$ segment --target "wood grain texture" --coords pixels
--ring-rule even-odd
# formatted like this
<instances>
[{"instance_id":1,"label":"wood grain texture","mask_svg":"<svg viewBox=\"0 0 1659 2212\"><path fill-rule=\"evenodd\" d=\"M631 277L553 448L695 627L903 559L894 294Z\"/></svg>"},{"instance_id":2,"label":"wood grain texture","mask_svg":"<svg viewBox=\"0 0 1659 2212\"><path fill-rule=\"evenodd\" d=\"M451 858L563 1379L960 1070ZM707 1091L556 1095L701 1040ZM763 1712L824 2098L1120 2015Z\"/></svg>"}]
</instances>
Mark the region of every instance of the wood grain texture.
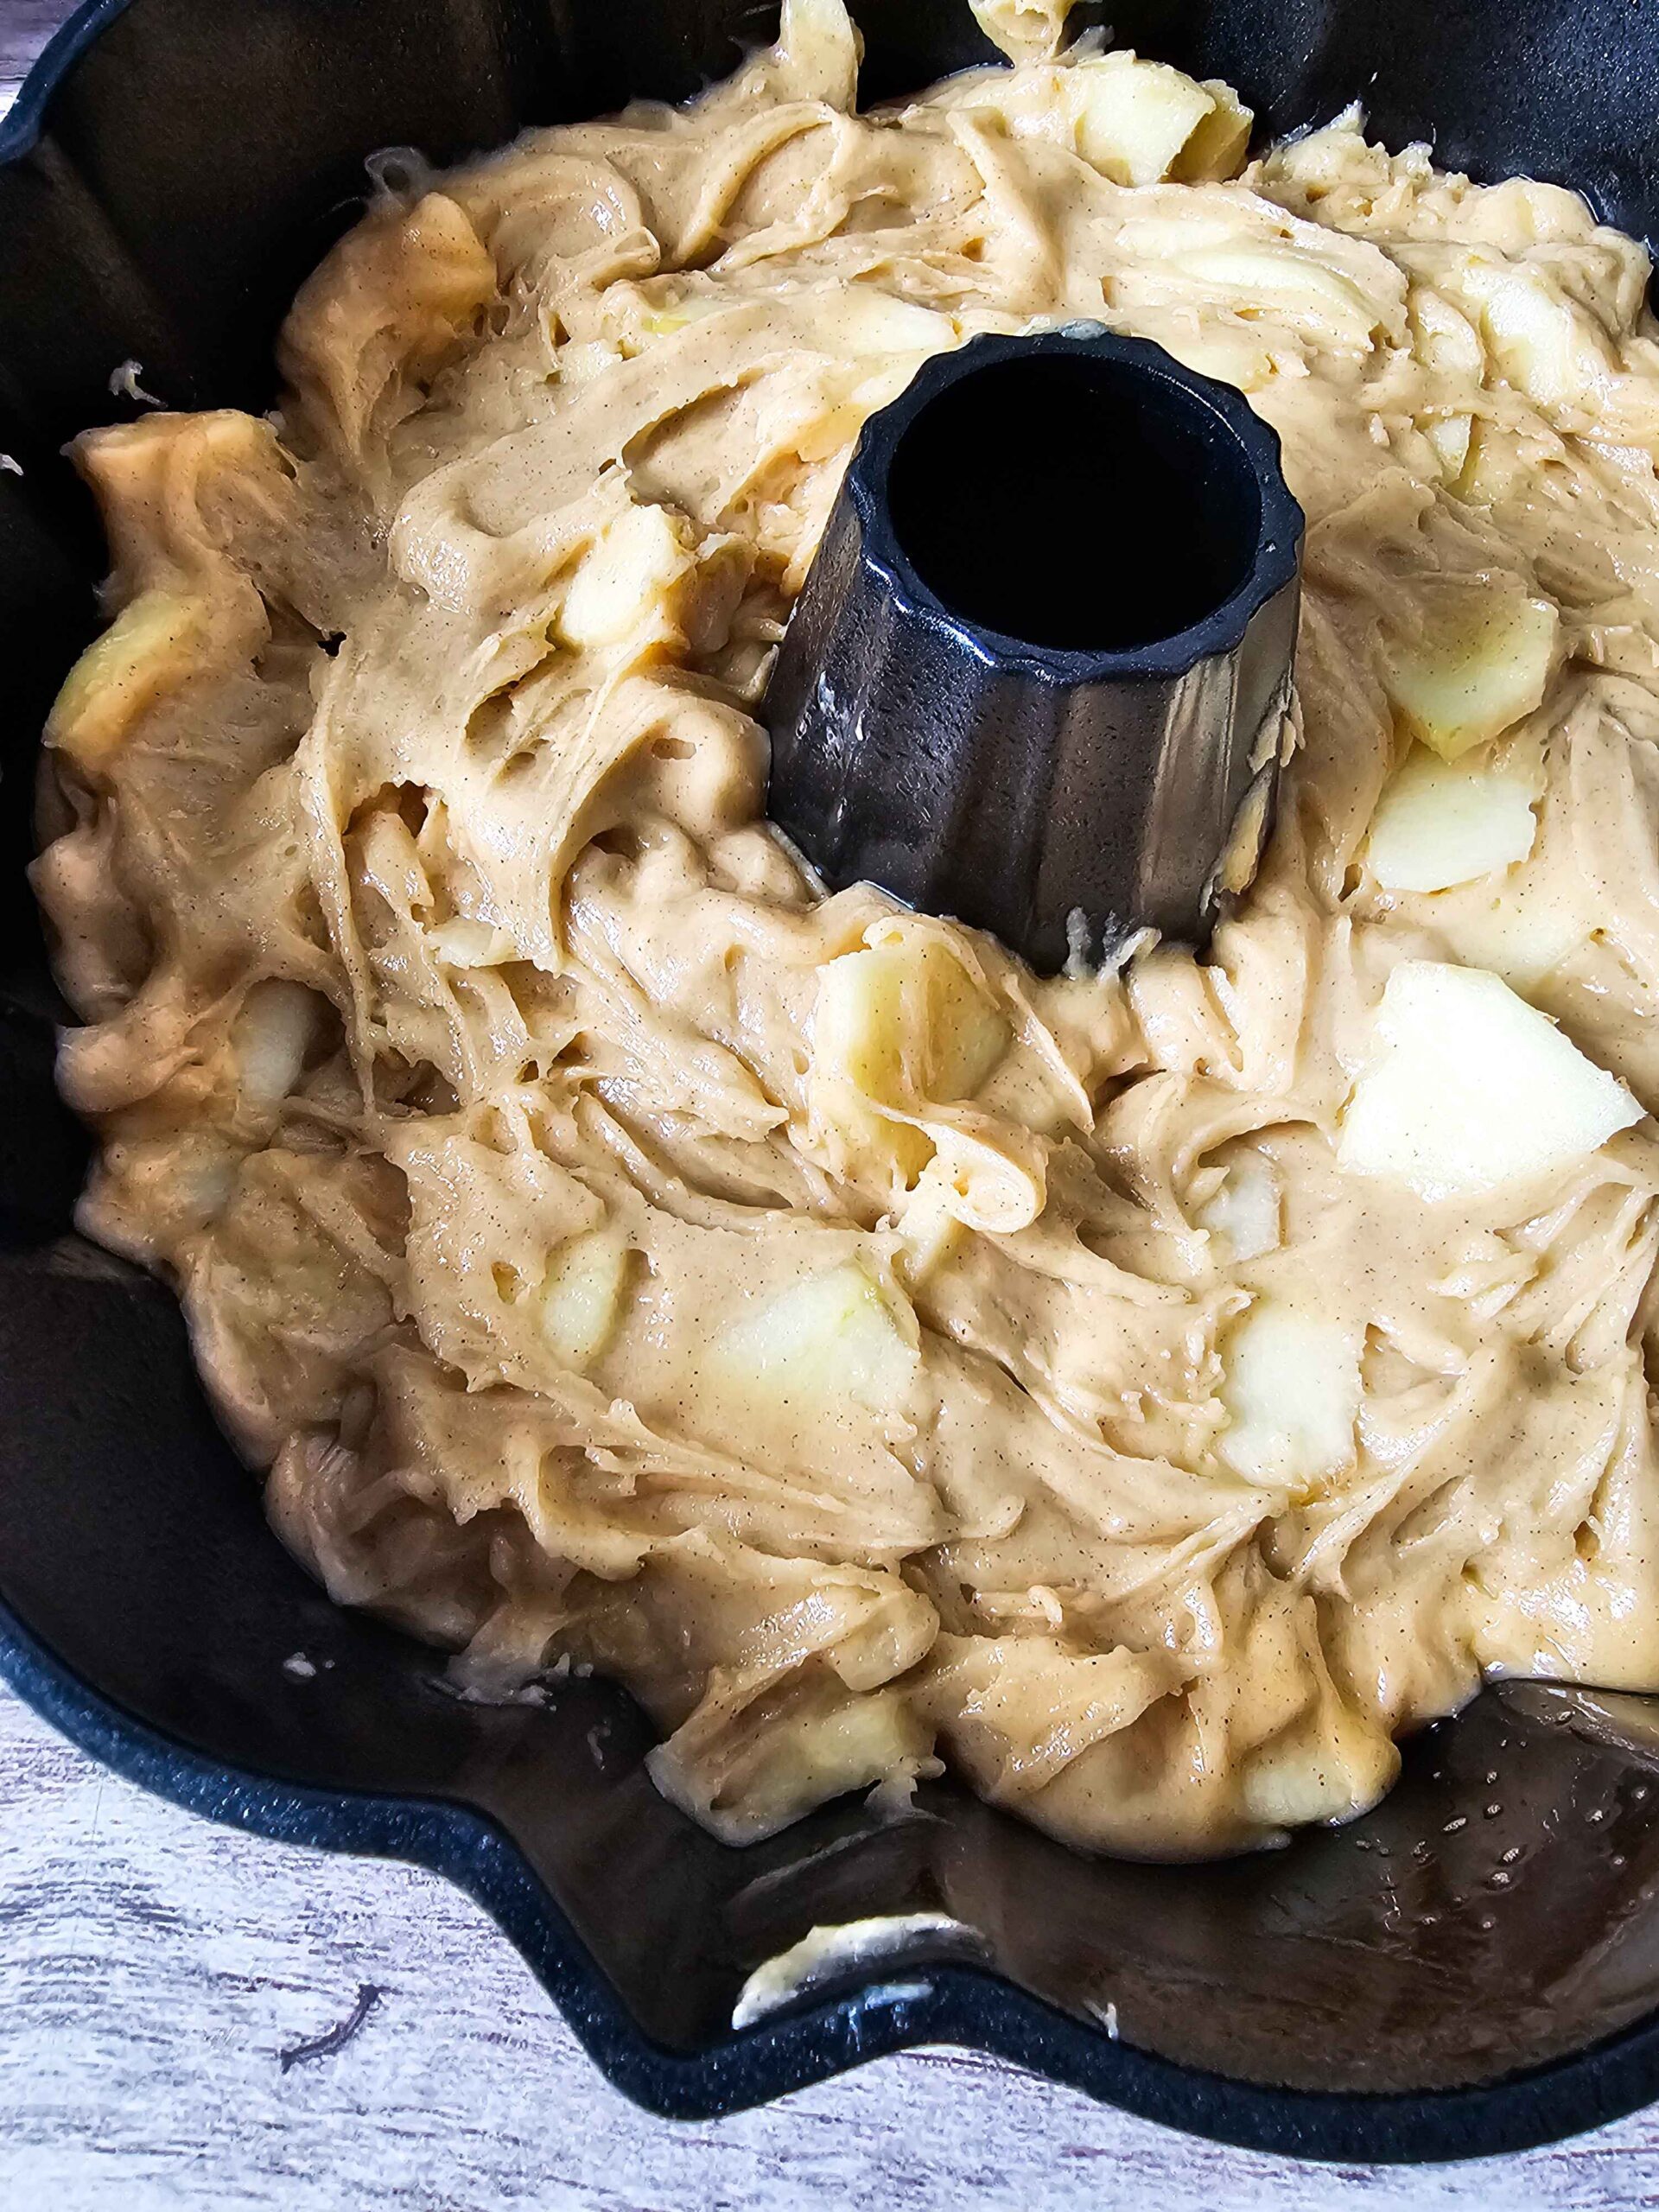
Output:
<instances>
[{"instance_id":1,"label":"wood grain texture","mask_svg":"<svg viewBox=\"0 0 1659 2212\"><path fill-rule=\"evenodd\" d=\"M1659 2128L1650 2118L1620 2124L1567 2149L1432 2171L1313 2167L1188 2141L979 2057L931 2050L885 2061L765 2110L695 2127L658 2120L630 2107L595 2074L527 1969L477 1906L436 1877L407 1867L328 1857L212 1827L105 1773L0 1692L0 2205L56 2212L478 2212L532 2205L540 2212L794 2212L816 2205L846 2212L1217 2212L1407 2211L1598 2212L1659 2202ZM283 2068L282 2056L349 2018L365 1985L380 1993L354 2037L332 2053Z\"/></svg>"},{"instance_id":2,"label":"wood grain texture","mask_svg":"<svg viewBox=\"0 0 1659 2212\"><path fill-rule=\"evenodd\" d=\"M821 2206L847 2212L1611 2212L1659 2205L1659 2108L1568 2145L1512 2159L1420 2170L1307 2166L1186 2140L977 2056L931 2050L885 2061L760 2112L696 2127L658 2121L631 2107L597 2075L524 1965L477 1906L436 1877L401 1866L331 1858L212 1827L101 1771L0 1688L0 2207L12 2212L489 2212L519 2207L550 2212L785 2212ZM0 105L66 10L63 0L0 0Z\"/></svg>"},{"instance_id":3,"label":"wood grain texture","mask_svg":"<svg viewBox=\"0 0 1659 2212\"><path fill-rule=\"evenodd\" d=\"M0 115L10 105L16 86L40 49L71 10L63 0L0 0Z\"/></svg>"}]
</instances>

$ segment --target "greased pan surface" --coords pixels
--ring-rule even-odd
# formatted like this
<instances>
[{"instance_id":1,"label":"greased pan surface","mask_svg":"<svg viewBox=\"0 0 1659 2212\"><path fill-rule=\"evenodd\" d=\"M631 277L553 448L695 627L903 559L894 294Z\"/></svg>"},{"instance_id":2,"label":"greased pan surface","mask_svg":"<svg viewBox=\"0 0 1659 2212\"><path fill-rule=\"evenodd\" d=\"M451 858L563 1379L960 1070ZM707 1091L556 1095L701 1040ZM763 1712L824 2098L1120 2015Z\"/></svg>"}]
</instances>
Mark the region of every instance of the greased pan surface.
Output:
<instances>
[{"instance_id":1,"label":"greased pan surface","mask_svg":"<svg viewBox=\"0 0 1659 2212\"><path fill-rule=\"evenodd\" d=\"M51 1090L52 995L25 882L33 751L47 702L93 619L101 546L59 447L76 429L129 412L107 380L127 358L174 404L264 404L273 329L297 282L360 204L368 151L408 143L442 160L504 140L524 124L696 90L774 28L765 8L677 0L99 0L61 34L0 134L0 439L24 474L0 474L0 620L9 677L0 710L0 1667L42 1711L119 1770L200 1810L301 1841L411 1857L451 1874L490 1905L613 2081L653 2108L688 2116L735 2110L907 2043L948 2040L998 2051L1122 2107L1224 2139L1318 2156L1410 2159L1476 2154L1571 2133L1659 2094L1659 1789L1649 1767L1491 1695L1408 1748L1405 1779L1375 1815L1270 1857L1188 1869L1085 1861L945 1784L924 1792L921 1817L884 1827L861 1807L836 1807L747 1852L720 1846L655 1795L641 1767L648 1734L626 1698L595 1681L567 1684L549 1707L464 1705L439 1688L436 1656L327 1601L265 1529L255 1490L208 1419L168 1294L70 1233L83 1146ZM1521 168L1583 186L1605 214L1641 234L1659 229L1659 18L1601 0L1144 0L1111 11L1121 39L1238 86L1274 132L1322 118L1358 97L1389 141L1433 135L1440 159L1491 175ZM969 1933L921 1940L774 2019L734 2032L731 2009L750 1970L817 1924L920 1911L952 1915ZM867 96L880 98L988 57L965 9L938 0L863 0ZM318 1671L297 1681L282 1662L302 1649Z\"/></svg>"}]
</instances>

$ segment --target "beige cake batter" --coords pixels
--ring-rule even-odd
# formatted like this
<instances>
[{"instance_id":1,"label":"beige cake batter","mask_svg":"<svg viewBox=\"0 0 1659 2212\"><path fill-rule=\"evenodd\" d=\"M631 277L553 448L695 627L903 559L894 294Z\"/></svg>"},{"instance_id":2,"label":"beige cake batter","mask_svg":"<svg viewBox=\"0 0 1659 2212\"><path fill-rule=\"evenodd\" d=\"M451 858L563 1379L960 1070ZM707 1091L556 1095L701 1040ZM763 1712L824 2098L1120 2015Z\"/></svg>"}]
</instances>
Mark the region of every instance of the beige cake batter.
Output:
<instances>
[{"instance_id":1,"label":"beige cake batter","mask_svg":"<svg viewBox=\"0 0 1659 2212\"><path fill-rule=\"evenodd\" d=\"M1087 46L1054 60L1058 6L983 7L1020 67L954 80L904 111L855 113L855 41L837 0L791 0L782 43L697 105L558 129L378 205L303 289L283 334L279 414L159 415L79 442L114 548L111 627L73 671L52 718L41 890L74 1008L61 1082L101 1144L84 1225L177 1281L214 1400L268 1487L276 1526L333 1592L454 1648L460 1680L492 1694L567 1662L622 1676L661 1722L660 1786L724 1836L757 1837L835 1794L955 1766L993 1799L1085 1846L1173 1856L1224 1852L1371 1802L1395 1773L1395 1737L1506 1670L1659 1688L1659 1487L1650 1408L1659 1082L1659 370L1643 251L1552 187L1471 184L1368 144L1354 115L1243 169L1248 121L1225 89ZM940 347L1080 316L1143 334L1241 389L1278 430L1308 525L1294 757L1264 874L1204 960L1159 947L1115 976L1035 979L990 942L861 888L823 899L764 824L760 691L860 424Z\"/></svg>"}]
</instances>

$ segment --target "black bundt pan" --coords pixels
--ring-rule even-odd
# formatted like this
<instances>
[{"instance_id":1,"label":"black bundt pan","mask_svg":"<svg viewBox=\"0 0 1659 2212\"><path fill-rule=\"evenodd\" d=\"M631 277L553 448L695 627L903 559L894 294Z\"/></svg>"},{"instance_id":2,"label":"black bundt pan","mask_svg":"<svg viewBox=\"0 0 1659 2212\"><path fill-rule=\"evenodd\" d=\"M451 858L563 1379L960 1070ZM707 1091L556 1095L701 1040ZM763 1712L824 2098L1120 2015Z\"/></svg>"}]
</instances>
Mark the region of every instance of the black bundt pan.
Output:
<instances>
[{"instance_id":1,"label":"black bundt pan","mask_svg":"<svg viewBox=\"0 0 1659 2212\"><path fill-rule=\"evenodd\" d=\"M0 1665L25 1698L114 1769L190 1807L276 1837L421 1861L459 1880L497 1916L613 2082L653 2110L688 2117L732 2112L906 2044L953 2042L995 2051L1129 2110L1227 2140L1318 2157L1420 2160L1493 2152L1582 2130L1659 2094L1659 1786L1630 1758L1522 1718L1495 1694L1408 1747L1402 1783L1374 1815L1270 1855L1192 1870L1086 1861L943 1783L896 1825L848 1802L747 1851L721 1847L655 1796L640 1765L648 1732L626 1698L596 1681L568 1685L548 1708L465 1705L441 1691L435 1656L370 1620L335 1611L279 1548L201 1400L173 1300L70 1230L85 1147L52 1092L54 999L24 880L35 734L57 680L92 626L99 534L57 448L75 429L121 414L107 379L126 358L174 404L266 402L273 328L297 281L359 206L365 153L404 143L442 160L503 142L521 126L692 92L772 31L775 15L733 0L99 0L55 40L0 137L0 442L25 472L0 474L3 913L0 947ZM1119 38L1240 86L1273 133L1322 119L1358 96L1388 141L1434 137L1442 159L1491 176L1523 169L1576 183L1637 233L1659 220L1659 15L1608 0L1116 0ZM976 1956L927 1948L740 2033L728 2024L745 1974L815 1923L942 1909L978 1932ZM961 0L862 0L867 95L880 99L987 56ZM320 1671L296 1681L282 1662L301 1649Z\"/></svg>"}]
</instances>

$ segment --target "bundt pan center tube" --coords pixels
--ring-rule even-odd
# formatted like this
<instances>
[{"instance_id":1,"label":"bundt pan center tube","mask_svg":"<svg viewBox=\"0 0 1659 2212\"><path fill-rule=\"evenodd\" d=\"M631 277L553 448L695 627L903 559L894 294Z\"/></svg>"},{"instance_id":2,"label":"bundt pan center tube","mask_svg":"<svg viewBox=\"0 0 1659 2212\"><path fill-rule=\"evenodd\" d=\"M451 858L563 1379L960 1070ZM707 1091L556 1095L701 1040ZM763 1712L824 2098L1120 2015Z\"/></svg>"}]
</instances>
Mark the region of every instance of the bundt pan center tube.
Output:
<instances>
[{"instance_id":1,"label":"bundt pan center tube","mask_svg":"<svg viewBox=\"0 0 1659 2212\"><path fill-rule=\"evenodd\" d=\"M1276 436L1235 391L1183 367L1157 345L1083 323L1031 339L983 337L926 363L903 396L866 425L780 651L764 710L773 738L769 811L832 887L873 880L908 903L991 930L1040 969L1116 957L1144 928L1194 944L1252 878L1269 823L1295 641L1301 513L1283 482Z\"/></svg>"},{"instance_id":2,"label":"bundt pan center tube","mask_svg":"<svg viewBox=\"0 0 1659 2212\"><path fill-rule=\"evenodd\" d=\"M942 1781L899 1822L844 1801L747 1850L722 1846L654 1792L643 1766L652 1734L624 1694L596 1680L567 1682L547 1706L470 1704L443 1692L442 1656L326 1598L267 1529L256 1489L207 1414L171 1293L72 1233L85 1146L54 1094L54 999L24 876L37 736L63 672L93 629L105 550L60 446L80 428L130 415L110 376L129 359L175 405L269 405L272 335L300 280L363 205L365 156L393 145L450 162L534 124L696 92L772 28L743 0L577 0L559 10L511 0L100 0L62 32L0 133L0 588L9 655L3 737L6 929L0 995L6 1111L0 1144L0 1664L22 1694L112 1768L203 1812L302 1843L407 1856L460 1880L499 1917L613 2082L657 2110L688 2116L734 2111L909 2044L954 2041L998 2053L1128 2109L1237 2143L1334 2158L1426 2159L1489 2153L1565 2135L1630 2110L1659 2092L1659 1765L1636 1700L1597 1720L1585 1700L1498 1690L1407 1745L1401 1783L1371 1814L1246 1860L1179 1867L1086 1859ZM1659 216L1659 22L1621 0L1128 1L1111 13L1119 40L1238 89L1274 137L1365 100L1374 136L1395 147L1433 135L1441 164L1576 184L1624 228L1650 237ZM872 629L911 609L985 672L1089 663L1108 685L1131 680L1112 660L1206 632L1230 572L1208 499L1103 454L1107 499L1087 561L1059 579L982 555L988 495L957 525L938 505L930 442L983 444L965 385L967 421L920 413L893 480L892 588L868 596ZM1128 824L1135 854L1169 724L1161 709L1109 725L1141 765L1112 789L1098 743L1069 755L1058 711L1033 745L976 707L960 726L977 747L1016 734L1004 785L976 766L967 824L918 810L928 836L882 859L869 822L815 805L796 834L846 834L819 864L877 874L913 902L978 918L1054 963L1077 906L1094 940L1154 913L1154 873L1089 876L1112 845L1084 815L1051 880L1056 811L1018 780L1029 760ZM1205 661L1229 667L1230 714L1194 723L1226 771L1205 785L1212 834L1251 775L1294 618L1289 566L1233 632L1133 679L1162 699ZM991 55L965 10L927 0L860 0L866 100L889 99ZM732 2026L750 1977L818 1929L877 1922L886 1942L849 1949L792 2006ZM982 823L991 843L974 865L1020 880L978 887L930 872ZM803 608L774 688L781 814L789 820L785 674L811 636ZM1194 932L1224 835L1181 883L1171 931ZM1103 339L1058 332L1038 347L1103 361ZM1208 579L1161 556L1176 543L1217 547ZM1294 518L1254 540L1294 566ZM979 360L925 371L912 404ZM839 537L851 597L859 565L850 523Z\"/></svg>"}]
</instances>

